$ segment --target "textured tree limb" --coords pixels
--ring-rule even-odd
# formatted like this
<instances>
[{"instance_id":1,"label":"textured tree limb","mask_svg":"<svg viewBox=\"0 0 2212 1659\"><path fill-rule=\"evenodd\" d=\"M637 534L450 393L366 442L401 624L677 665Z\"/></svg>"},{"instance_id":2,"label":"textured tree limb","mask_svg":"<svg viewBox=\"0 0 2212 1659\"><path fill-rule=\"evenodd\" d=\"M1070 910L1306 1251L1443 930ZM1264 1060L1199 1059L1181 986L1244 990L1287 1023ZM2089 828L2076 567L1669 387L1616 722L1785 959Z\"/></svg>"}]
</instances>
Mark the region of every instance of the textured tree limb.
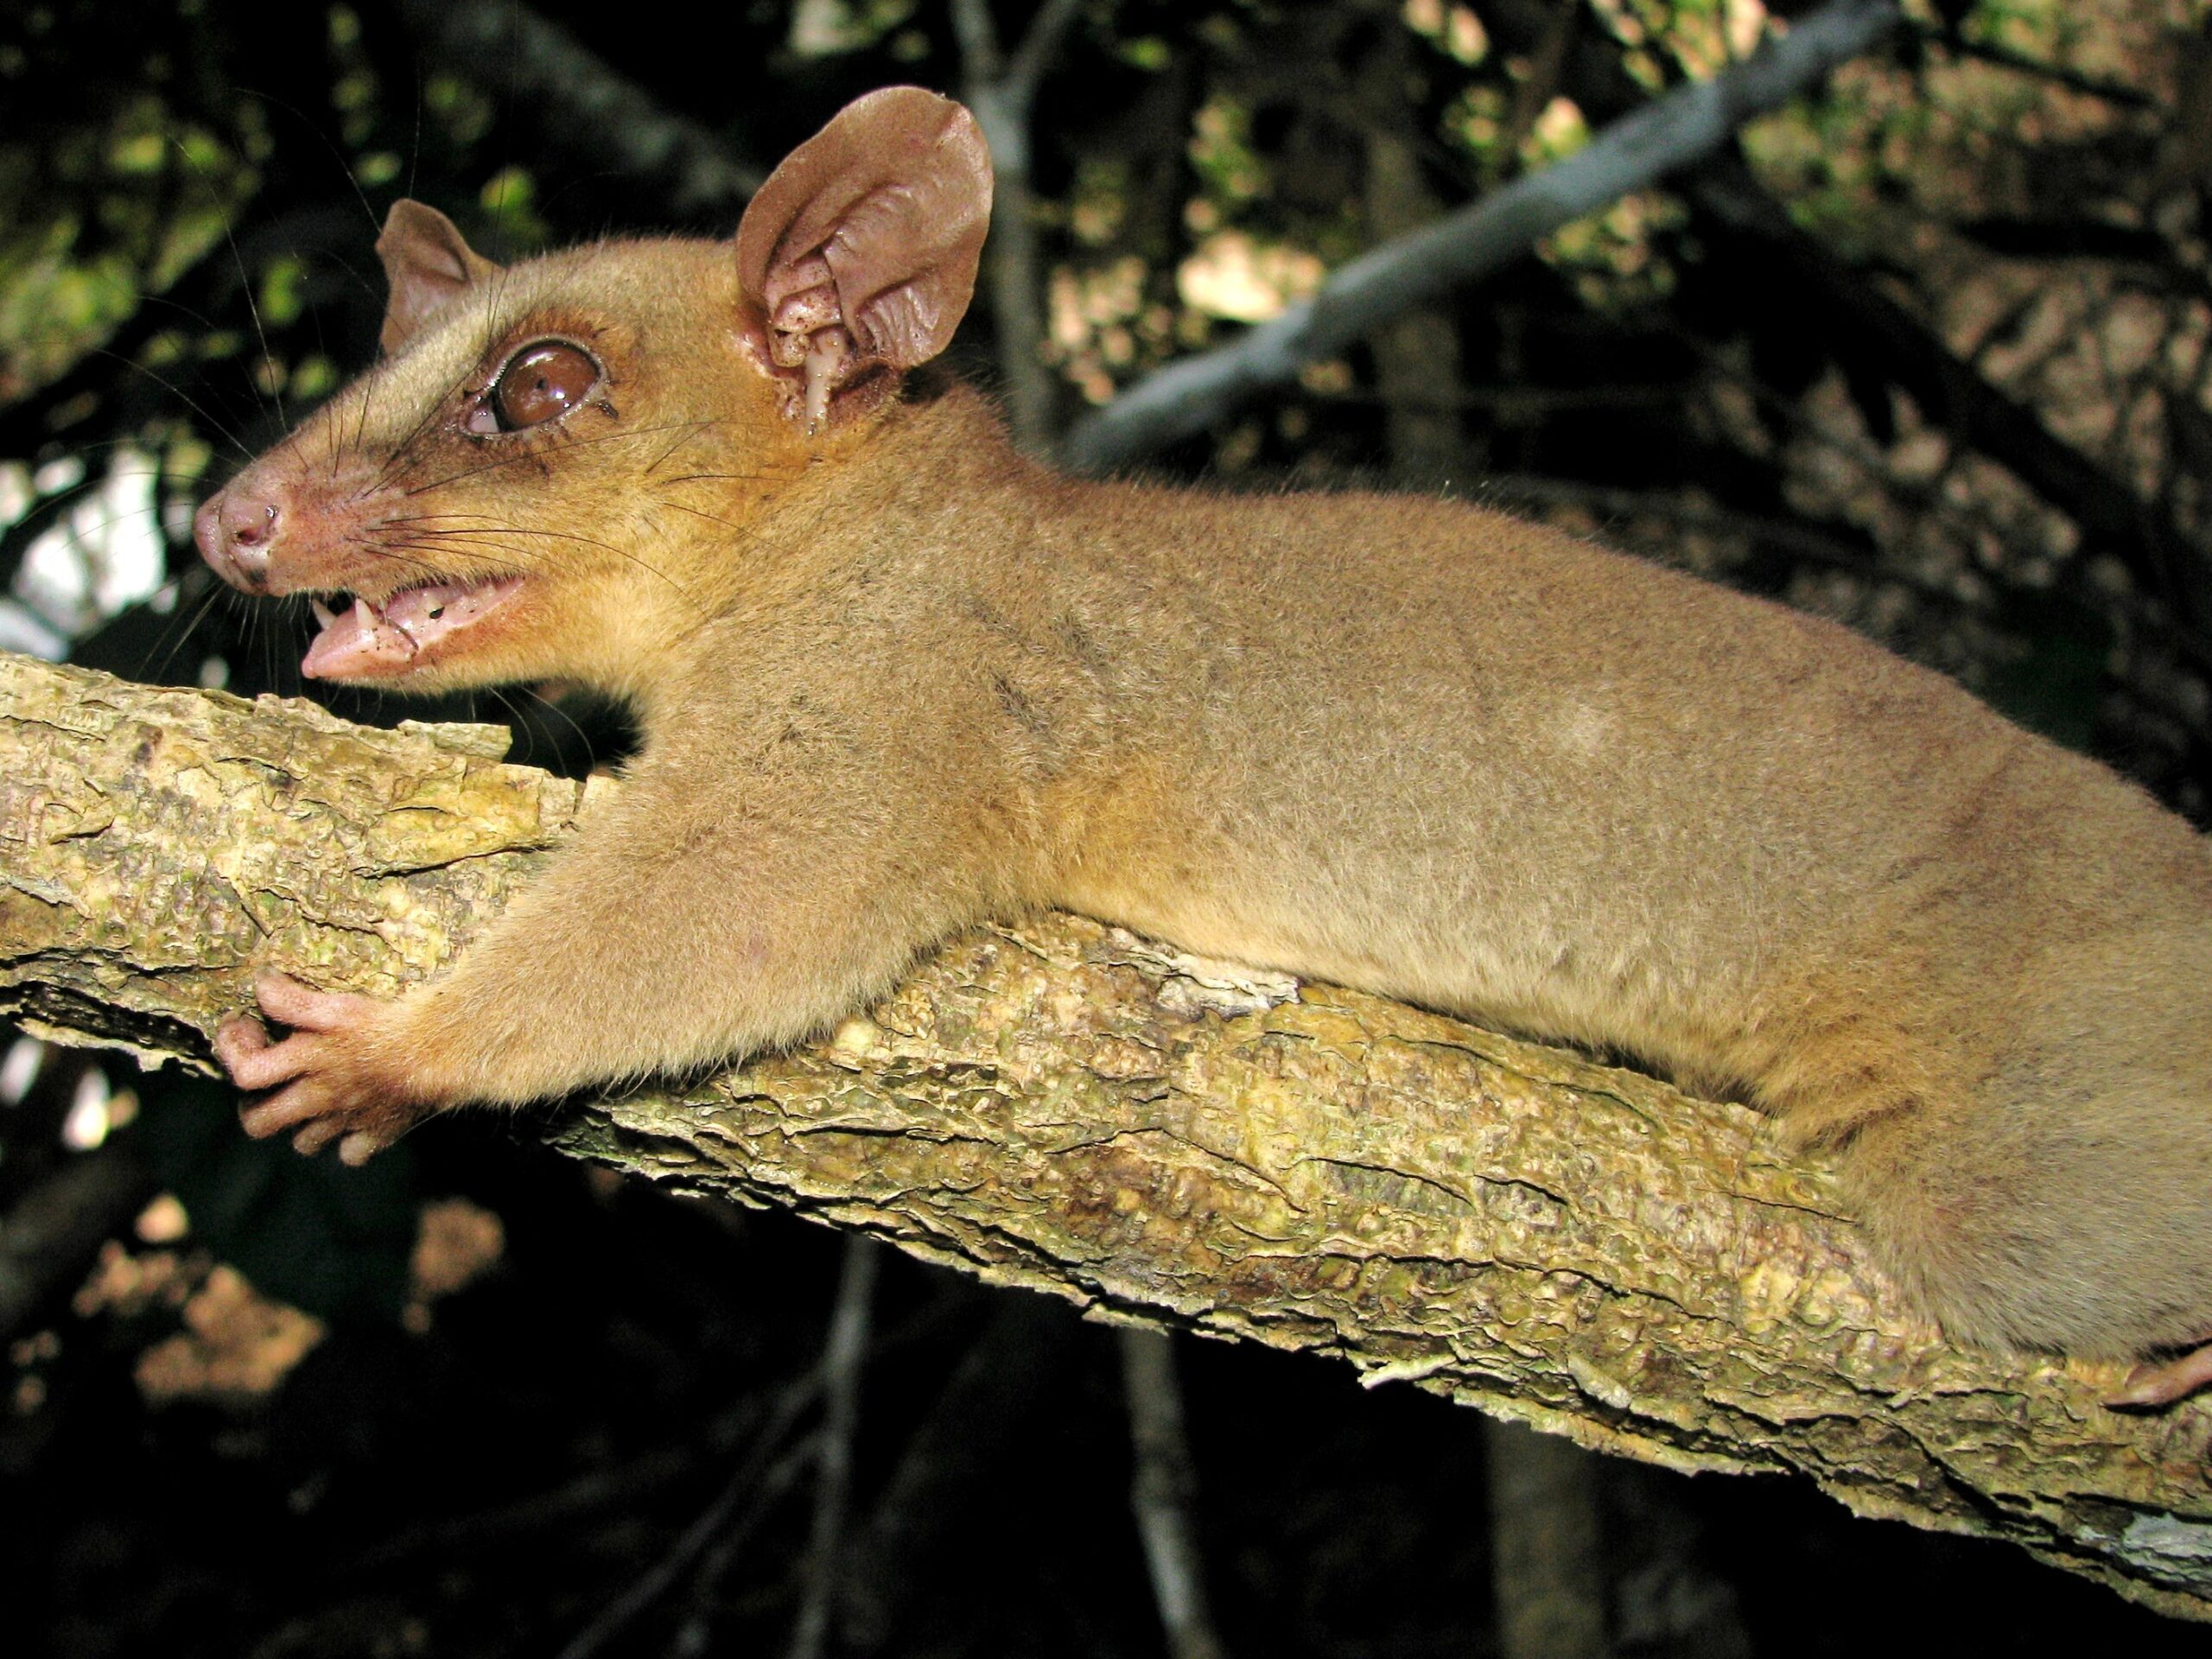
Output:
<instances>
[{"instance_id":1,"label":"textured tree limb","mask_svg":"<svg viewBox=\"0 0 2212 1659\"><path fill-rule=\"evenodd\" d=\"M1308 364L1327 358L1411 307L1500 269L1559 227L1712 154L1745 121L1778 107L1886 34L1900 19L1893 0L1830 0L1746 60L1708 81L1684 84L1610 124L1573 156L1523 176L1423 229L1376 247L1335 273L1317 294L1224 346L1160 368L1071 429L1062 445L1063 458L1077 468L1102 472L1204 429L1246 397L1290 381Z\"/></svg>"},{"instance_id":2,"label":"textured tree limb","mask_svg":"<svg viewBox=\"0 0 2212 1659\"><path fill-rule=\"evenodd\" d=\"M994 1281L1052 1291L1090 1311L1343 1357L1377 1385L1403 1381L1618 1452L1684 1470L1801 1470L1859 1512L2003 1538L2172 1612L2212 1618L2212 1404L2130 1418L2101 1407L2119 1365L1993 1356L1948 1347L1884 1286L1823 1169L1777 1156L1746 1109L1692 1100L1651 1079L1359 994L1192 961L1087 920L1056 916L962 937L831 1039L695 1084L567 1108L547 1128L562 1150L690 1191L800 1211ZM389 994L462 946L573 823L581 786L497 760L505 734L480 728L354 728L307 704L133 686L84 671L0 658L0 1011L58 1040L103 1042L207 1071L207 1036L266 964L328 986Z\"/></svg>"}]
</instances>

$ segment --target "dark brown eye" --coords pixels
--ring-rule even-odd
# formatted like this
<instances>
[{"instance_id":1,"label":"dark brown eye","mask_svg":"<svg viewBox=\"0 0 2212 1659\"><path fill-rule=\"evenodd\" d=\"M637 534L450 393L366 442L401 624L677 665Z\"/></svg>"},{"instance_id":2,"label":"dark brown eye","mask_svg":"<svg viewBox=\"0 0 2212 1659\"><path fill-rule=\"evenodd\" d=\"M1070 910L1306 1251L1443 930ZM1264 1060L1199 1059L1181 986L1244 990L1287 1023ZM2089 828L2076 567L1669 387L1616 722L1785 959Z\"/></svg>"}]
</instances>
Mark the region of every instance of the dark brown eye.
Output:
<instances>
[{"instance_id":1,"label":"dark brown eye","mask_svg":"<svg viewBox=\"0 0 2212 1659\"><path fill-rule=\"evenodd\" d=\"M582 402L596 388L601 375L598 365L578 346L549 340L525 346L511 359L499 374L481 410L467 423L471 430L484 430L486 424L500 432L513 432L534 427L560 416ZM485 413L491 416L489 423L479 423Z\"/></svg>"}]
</instances>

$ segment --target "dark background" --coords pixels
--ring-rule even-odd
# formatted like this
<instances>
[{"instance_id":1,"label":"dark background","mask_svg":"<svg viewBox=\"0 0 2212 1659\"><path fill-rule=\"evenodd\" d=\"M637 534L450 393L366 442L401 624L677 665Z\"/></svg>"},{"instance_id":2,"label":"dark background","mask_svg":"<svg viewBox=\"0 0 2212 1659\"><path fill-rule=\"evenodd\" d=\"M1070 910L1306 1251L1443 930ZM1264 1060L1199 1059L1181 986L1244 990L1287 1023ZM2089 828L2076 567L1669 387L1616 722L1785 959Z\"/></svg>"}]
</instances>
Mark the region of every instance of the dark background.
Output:
<instances>
[{"instance_id":1,"label":"dark background","mask_svg":"<svg viewBox=\"0 0 2212 1659\"><path fill-rule=\"evenodd\" d=\"M818 1409L804 1389L836 1300L841 1242L788 1216L721 1213L583 1172L493 1116L440 1122L358 1173L245 1142L219 1090L25 1046L0 1073L0 1205L11 1258L0 1644L54 1655L538 1654L683 1654L785 1648L809 1579L833 1574L832 1653L1141 1655L1163 1646L1128 1501L1131 1448L1114 1337L1059 1306L886 1258L861 1378L850 1512L826 1568L808 1546ZM2199 3L1942 3L1829 86L1667 188L1637 195L1146 464L1234 488L1384 481L1486 496L1850 623L1961 678L2015 717L2110 761L2202 823L2211 804L2212 529L2200 480L2212 447L2212 302L2204 221L2212 172L2212 60ZM618 229L728 234L752 182L853 95L900 80L958 93L979 70L941 0L764 0L716 8L18 1L0 12L0 638L139 677L296 693L305 618L230 602L183 539L188 506L373 353L383 294L371 243L396 195L431 201L500 259ZM1656 91L1748 50L1765 16L1751 2L1088 0L1048 58L1031 124L1046 440L1156 365L1225 340L1326 269L1551 159ZM1494 1651L1492 1530L1532 1521L1491 1510L1483 1421L1403 1387L1363 1393L1345 1369L1214 1344L1179 1343L1205 1573L1230 1654L1446 1656ZM2007 1551L1858 1521L1801 1484L1684 1478L1588 1459L1578 1497L1601 1517L1597 1590L1622 1653L2019 1652L2206 1639ZM575 772L620 757L618 715L533 696L428 711L337 696L353 715L513 717L518 758ZM1011 386L991 304L982 296L953 353L960 373ZM1010 0L980 10L1012 53L1040 9Z\"/></svg>"}]
</instances>

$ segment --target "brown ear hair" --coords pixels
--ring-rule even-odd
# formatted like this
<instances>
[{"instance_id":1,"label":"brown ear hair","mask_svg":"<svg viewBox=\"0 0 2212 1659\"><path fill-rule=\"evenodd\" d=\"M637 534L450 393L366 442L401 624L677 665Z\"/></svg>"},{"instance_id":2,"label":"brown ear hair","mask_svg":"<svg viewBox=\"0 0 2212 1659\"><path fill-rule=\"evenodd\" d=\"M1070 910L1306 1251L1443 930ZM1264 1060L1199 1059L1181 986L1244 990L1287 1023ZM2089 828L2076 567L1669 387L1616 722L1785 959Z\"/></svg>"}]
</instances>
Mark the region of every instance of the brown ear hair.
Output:
<instances>
[{"instance_id":1,"label":"brown ear hair","mask_svg":"<svg viewBox=\"0 0 2212 1659\"><path fill-rule=\"evenodd\" d=\"M918 87L880 89L853 102L782 162L747 206L734 247L742 295L741 338L756 365L785 385L787 412L814 429L863 413L890 394L900 374L938 354L948 341L969 302L989 215L993 179L988 149L973 118L961 105Z\"/></svg>"},{"instance_id":2,"label":"brown ear hair","mask_svg":"<svg viewBox=\"0 0 2212 1659\"><path fill-rule=\"evenodd\" d=\"M471 286L499 273L501 267L475 253L447 216L421 202L404 198L392 205L375 246L388 278L389 297L379 342L387 354L398 351L434 315Z\"/></svg>"}]
</instances>

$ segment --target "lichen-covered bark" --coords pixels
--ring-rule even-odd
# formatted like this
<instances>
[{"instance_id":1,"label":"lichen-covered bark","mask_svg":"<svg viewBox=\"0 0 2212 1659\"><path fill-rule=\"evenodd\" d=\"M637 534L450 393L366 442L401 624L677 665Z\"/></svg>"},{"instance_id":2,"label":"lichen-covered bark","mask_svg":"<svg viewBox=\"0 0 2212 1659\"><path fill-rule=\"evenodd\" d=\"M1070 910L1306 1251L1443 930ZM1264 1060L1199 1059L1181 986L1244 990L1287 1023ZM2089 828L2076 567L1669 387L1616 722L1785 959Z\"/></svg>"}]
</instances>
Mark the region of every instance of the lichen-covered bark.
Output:
<instances>
[{"instance_id":1,"label":"lichen-covered bark","mask_svg":"<svg viewBox=\"0 0 2212 1659\"><path fill-rule=\"evenodd\" d=\"M1960 1351L1903 1310L1873 1269L1826 1173L1775 1154L1749 1110L1689 1098L1654 1080L1363 995L1192 960L1084 919L1056 915L955 940L888 1000L820 1043L692 1087L579 1105L548 1119L562 1149L686 1189L804 1211L996 1281L1053 1291L1096 1311L1344 1357L1375 1383L1410 1382L1608 1450L1689 1470L1801 1469L1859 1511L2003 1537L2177 1613L2212 1618L2212 1406L2130 1418L2100 1405L2120 1368ZM100 1040L207 1069L207 1036L264 963L329 986L387 994L463 945L573 821L579 786L498 760L501 734L475 727L364 731L302 703L136 687L90 673L0 658L0 1011L63 1041Z\"/></svg>"}]
</instances>

